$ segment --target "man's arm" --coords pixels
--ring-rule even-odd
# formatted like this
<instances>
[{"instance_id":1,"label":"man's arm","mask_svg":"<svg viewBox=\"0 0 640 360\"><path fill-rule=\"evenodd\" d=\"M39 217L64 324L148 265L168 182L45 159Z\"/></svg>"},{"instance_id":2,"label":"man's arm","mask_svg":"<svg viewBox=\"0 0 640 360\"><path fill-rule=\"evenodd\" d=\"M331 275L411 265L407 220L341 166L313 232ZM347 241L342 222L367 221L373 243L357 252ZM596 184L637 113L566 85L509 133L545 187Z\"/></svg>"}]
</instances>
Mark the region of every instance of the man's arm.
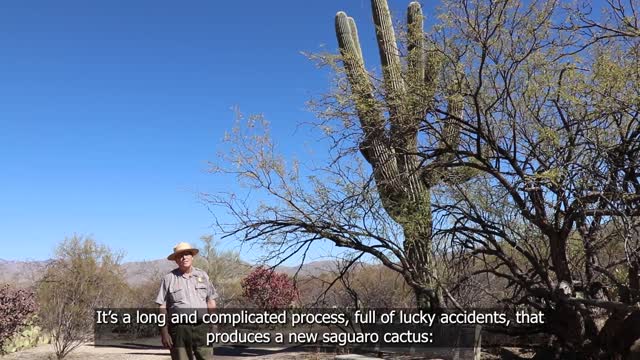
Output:
<instances>
[{"instance_id":1,"label":"man's arm","mask_svg":"<svg viewBox=\"0 0 640 360\"><path fill-rule=\"evenodd\" d=\"M217 305L215 300L218 298L218 294L215 288L207 276L206 278L208 287L207 294L207 299L206 297L207 303L208 313L213 313L215 310Z\"/></svg>"},{"instance_id":2,"label":"man's arm","mask_svg":"<svg viewBox=\"0 0 640 360\"><path fill-rule=\"evenodd\" d=\"M164 325L160 327L161 337L161 341L164 347L170 349L173 345L171 337L169 333L167 324L169 320L166 306L167 296L167 282L165 277L162 281L158 294L156 298L156 302L159 306L159 314L165 318Z\"/></svg>"},{"instance_id":3,"label":"man's arm","mask_svg":"<svg viewBox=\"0 0 640 360\"><path fill-rule=\"evenodd\" d=\"M173 347L173 345L171 337L169 333L167 324L169 319L167 313L166 304L161 304L159 307L159 314L161 314L165 319L164 326L160 327L161 336L161 340L164 347L169 349Z\"/></svg>"}]
</instances>

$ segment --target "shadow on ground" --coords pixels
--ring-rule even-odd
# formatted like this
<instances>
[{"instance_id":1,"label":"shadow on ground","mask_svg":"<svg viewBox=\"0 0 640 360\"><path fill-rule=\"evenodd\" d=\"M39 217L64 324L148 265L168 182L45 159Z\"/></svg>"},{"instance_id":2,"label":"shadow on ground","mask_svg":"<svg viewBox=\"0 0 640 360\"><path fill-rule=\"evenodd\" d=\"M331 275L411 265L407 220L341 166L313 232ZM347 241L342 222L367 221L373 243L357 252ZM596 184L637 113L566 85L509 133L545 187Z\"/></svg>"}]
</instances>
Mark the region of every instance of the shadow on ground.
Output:
<instances>
[{"instance_id":1,"label":"shadow on ground","mask_svg":"<svg viewBox=\"0 0 640 360\"><path fill-rule=\"evenodd\" d=\"M146 343L128 342L123 342L125 343L105 344L95 344L94 347L101 348L99 347L110 348L114 348L135 349L164 349L163 346L159 345L154 345Z\"/></svg>"}]
</instances>

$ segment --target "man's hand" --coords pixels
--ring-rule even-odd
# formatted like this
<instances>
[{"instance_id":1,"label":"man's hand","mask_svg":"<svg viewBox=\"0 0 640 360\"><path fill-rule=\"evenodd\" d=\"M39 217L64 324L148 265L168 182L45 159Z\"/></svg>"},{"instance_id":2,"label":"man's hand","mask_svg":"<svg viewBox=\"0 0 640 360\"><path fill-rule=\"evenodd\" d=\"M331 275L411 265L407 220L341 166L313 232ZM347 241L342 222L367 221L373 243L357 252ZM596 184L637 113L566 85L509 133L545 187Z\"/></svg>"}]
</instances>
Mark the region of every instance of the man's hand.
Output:
<instances>
[{"instance_id":1,"label":"man's hand","mask_svg":"<svg viewBox=\"0 0 640 360\"><path fill-rule=\"evenodd\" d=\"M160 328L161 334L161 341L164 347L168 349L170 349L173 347L173 343L170 335L168 330L168 326L164 326ZM159 314L163 315L166 319L167 317L167 313L166 304L163 304L159 306Z\"/></svg>"},{"instance_id":2,"label":"man's hand","mask_svg":"<svg viewBox=\"0 0 640 360\"><path fill-rule=\"evenodd\" d=\"M162 343L165 348L170 349L173 347L173 343L167 327L166 326L161 328L161 339Z\"/></svg>"}]
</instances>

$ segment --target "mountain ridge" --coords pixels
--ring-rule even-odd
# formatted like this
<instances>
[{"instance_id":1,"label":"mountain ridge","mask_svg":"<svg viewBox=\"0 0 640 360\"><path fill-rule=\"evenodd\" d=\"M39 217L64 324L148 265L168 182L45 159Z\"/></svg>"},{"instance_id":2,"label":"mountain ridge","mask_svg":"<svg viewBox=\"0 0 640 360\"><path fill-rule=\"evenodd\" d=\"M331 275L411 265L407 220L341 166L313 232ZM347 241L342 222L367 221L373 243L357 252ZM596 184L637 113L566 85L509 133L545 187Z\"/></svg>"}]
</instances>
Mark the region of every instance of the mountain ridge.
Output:
<instances>
[{"instance_id":1,"label":"mountain ridge","mask_svg":"<svg viewBox=\"0 0 640 360\"><path fill-rule=\"evenodd\" d=\"M7 283L21 287L27 287L32 285L39 280L42 276L46 267L52 260L12 260L0 259L0 284ZM164 259L125 262L120 265L124 269L127 282L131 285L139 285L150 279L157 278L158 274L165 274L177 267L175 263ZM284 273L290 276L294 276L297 272L299 276L316 276L326 272L334 271L338 268L334 261L326 260L319 260L299 265L291 266L285 266L281 265L276 267L275 271ZM261 264L246 264L253 267L259 266Z\"/></svg>"}]
</instances>

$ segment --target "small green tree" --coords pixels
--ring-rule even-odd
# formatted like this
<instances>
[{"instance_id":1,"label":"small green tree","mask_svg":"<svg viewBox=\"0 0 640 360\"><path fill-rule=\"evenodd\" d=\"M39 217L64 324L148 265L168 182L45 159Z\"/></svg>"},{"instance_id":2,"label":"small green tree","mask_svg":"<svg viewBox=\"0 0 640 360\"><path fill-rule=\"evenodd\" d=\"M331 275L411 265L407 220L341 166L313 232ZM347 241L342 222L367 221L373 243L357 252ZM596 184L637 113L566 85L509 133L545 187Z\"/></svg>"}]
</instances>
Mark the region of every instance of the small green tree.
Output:
<instances>
[{"instance_id":1,"label":"small green tree","mask_svg":"<svg viewBox=\"0 0 640 360\"><path fill-rule=\"evenodd\" d=\"M213 239L213 235L205 235L200 238L202 244L199 255L195 259L195 266L200 268L207 272L211 282L213 283L220 297L218 301L220 306L226 306L230 304L235 304L242 295L242 291L240 283L243 277L247 275L250 270L250 266L242 262L237 251L229 250L219 250L218 245Z\"/></svg>"},{"instance_id":2,"label":"small green tree","mask_svg":"<svg viewBox=\"0 0 640 360\"><path fill-rule=\"evenodd\" d=\"M123 299L122 295L127 286L125 281L123 269L119 265L122 256L111 251L108 247L97 243L90 237L74 236L65 240L56 248L56 257L48 266L42 279L38 284L38 298L41 305L40 320L44 328L51 332L54 349L58 359L62 359L72 351L93 337L94 308L118 306Z\"/></svg>"}]
</instances>

